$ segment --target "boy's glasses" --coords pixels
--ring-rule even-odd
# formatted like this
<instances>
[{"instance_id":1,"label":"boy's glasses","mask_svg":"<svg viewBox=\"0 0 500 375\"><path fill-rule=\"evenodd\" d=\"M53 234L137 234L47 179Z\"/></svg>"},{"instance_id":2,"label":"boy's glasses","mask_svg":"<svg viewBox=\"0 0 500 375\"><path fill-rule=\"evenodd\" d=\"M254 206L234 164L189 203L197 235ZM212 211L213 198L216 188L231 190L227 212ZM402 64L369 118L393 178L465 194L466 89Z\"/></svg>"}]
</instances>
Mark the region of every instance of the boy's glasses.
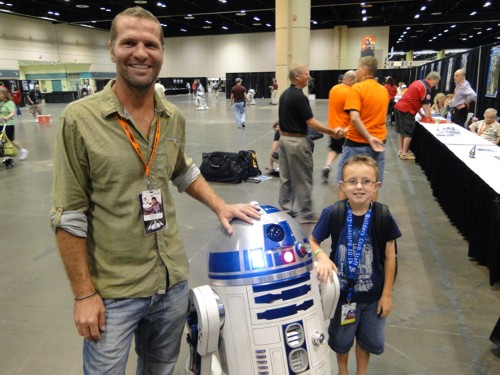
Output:
<instances>
[{"instance_id":1,"label":"boy's glasses","mask_svg":"<svg viewBox=\"0 0 500 375\"><path fill-rule=\"evenodd\" d=\"M367 187L372 185L376 183L376 181L372 181L368 179L357 180L353 179L350 179L343 182L350 187L355 187L359 184L360 184L364 187Z\"/></svg>"}]
</instances>

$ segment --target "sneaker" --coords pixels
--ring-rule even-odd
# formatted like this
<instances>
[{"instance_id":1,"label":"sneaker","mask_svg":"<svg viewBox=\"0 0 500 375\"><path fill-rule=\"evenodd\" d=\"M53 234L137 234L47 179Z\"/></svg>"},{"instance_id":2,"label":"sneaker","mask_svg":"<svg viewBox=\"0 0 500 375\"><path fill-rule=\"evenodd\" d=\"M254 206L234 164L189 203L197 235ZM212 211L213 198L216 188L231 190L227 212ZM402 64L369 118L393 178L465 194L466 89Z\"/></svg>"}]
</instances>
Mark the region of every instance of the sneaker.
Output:
<instances>
[{"instance_id":1,"label":"sneaker","mask_svg":"<svg viewBox=\"0 0 500 375\"><path fill-rule=\"evenodd\" d=\"M398 155L397 153L398 157L400 157L402 153L401 151L398 151Z\"/></svg>"},{"instance_id":2,"label":"sneaker","mask_svg":"<svg viewBox=\"0 0 500 375\"><path fill-rule=\"evenodd\" d=\"M407 154L401 154L399 158L402 160L415 160L415 156L409 153Z\"/></svg>"},{"instance_id":3,"label":"sneaker","mask_svg":"<svg viewBox=\"0 0 500 375\"><path fill-rule=\"evenodd\" d=\"M242 127L245 128L245 123L242 123Z\"/></svg>"},{"instance_id":4,"label":"sneaker","mask_svg":"<svg viewBox=\"0 0 500 375\"><path fill-rule=\"evenodd\" d=\"M331 167L327 165L325 165L322 169L322 177L324 182L327 182L329 175Z\"/></svg>"},{"instance_id":5,"label":"sneaker","mask_svg":"<svg viewBox=\"0 0 500 375\"><path fill-rule=\"evenodd\" d=\"M21 149L20 150L19 155L19 159L22 160L23 160L27 159L29 152L29 151L23 148Z\"/></svg>"},{"instance_id":6,"label":"sneaker","mask_svg":"<svg viewBox=\"0 0 500 375\"><path fill-rule=\"evenodd\" d=\"M298 212L297 212L293 210L290 210L286 212L287 214L293 218L296 218L298 216Z\"/></svg>"}]
</instances>

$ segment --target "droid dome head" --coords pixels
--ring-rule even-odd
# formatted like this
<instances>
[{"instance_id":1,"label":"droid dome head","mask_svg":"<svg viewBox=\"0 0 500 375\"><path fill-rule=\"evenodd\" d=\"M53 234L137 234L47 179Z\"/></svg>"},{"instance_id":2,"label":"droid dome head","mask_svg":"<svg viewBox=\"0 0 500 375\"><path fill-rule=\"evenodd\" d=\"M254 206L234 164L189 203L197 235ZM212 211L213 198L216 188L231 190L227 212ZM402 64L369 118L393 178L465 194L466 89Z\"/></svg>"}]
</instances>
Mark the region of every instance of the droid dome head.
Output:
<instances>
[{"instance_id":1,"label":"droid dome head","mask_svg":"<svg viewBox=\"0 0 500 375\"><path fill-rule=\"evenodd\" d=\"M302 230L299 224L289 215L272 206L261 205L261 220L254 220L252 225L237 219L232 222L233 235L228 235L220 225L209 246L209 278L212 284L223 286L249 285L287 279L291 277L298 276L311 271L312 267L312 258L310 246L306 235Z\"/></svg>"}]
</instances>

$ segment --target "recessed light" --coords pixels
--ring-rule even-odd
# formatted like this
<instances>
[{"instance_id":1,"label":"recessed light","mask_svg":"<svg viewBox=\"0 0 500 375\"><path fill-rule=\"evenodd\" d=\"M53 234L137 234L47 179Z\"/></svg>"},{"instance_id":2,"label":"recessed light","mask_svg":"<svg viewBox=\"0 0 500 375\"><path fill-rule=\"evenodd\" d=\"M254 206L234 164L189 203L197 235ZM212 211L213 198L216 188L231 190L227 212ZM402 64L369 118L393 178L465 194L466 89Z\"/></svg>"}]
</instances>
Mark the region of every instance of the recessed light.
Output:
<instances>
[{"instance_id":1,"label":"recessed light","mask_svg":"<svg viewBox=\"0 0 500 375\"><path fill-rule=\"evenodd\" d=\"M186 14L188 15L184 16L184 20L185 19L191 20L195 18L195 17L191 15L193 14Z\"/></svg>"},{"instance_id":2,"label":"recessed light","mask_svg":"<svg viewBox=\"0 0 500 375\"><path fill-rule=\"evenodd\" d=\"M246 12L243 10L241 11L236 13L237 16L246 16Z\"/></svg>"},{"instance_id":3,"label":"recessed light","mask_svg":"<svg viewBox=\"0 0 500 375\"><path fill-rule=\"evenodd\" d=\"M147 1L145 0L134 0L134 3L137 4L147 4Z\"/></svg>"},{"instance_id":4,"label":"recessed light","mask_svg":"<svg viewBox=\"0 0 500 375\"><path fill-rule=\"evenodd\" d=\"M204 24L203 29L210 29L213 27L209 25L205 25Z\"/></svg>"},{"instance_id":5,"label":"recessed light","mask_svg":"<svg viewBox=\"0 0 500 375\"><path fill-rule=\"evenodd\" d=\"M76 4L75 7L78 8L82 9L89 8L89 5L83 4Z\"/></svg>"},{"instance_id":6,"label":"recessed light","mask_svg":"<svg viewBox=\"0 0 500 375\"><path fill-rule=\"evenodd\" d=\"M258 26L263 25L259 22L255 22L251 25L256 26Z\"/></svg>"},{"instance_id":7,"label":"recessed light","mask_svg":"<svg viewBox=\"0 0 500 375\"><path fill-rule=\"evenodd\" d=\"M434 16L442 15L442 12L436 11L438 12L432 12L431 15Z\"/></svg>"}]
</instances>

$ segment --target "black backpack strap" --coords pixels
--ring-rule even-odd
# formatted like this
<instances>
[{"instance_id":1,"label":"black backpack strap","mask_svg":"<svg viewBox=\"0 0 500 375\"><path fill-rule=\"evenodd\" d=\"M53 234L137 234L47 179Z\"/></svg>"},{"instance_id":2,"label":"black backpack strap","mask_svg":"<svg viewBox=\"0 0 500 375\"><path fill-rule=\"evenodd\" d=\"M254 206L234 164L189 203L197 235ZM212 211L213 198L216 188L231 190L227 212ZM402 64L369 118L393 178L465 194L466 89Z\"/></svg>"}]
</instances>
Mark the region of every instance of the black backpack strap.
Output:
<instances>
[{"instance_id":1,"label":"black backpack strap","mask_svg":"<svg viewBox=\"0 0 500 375\"><path fill-rule=\"evenodd\" d=\"M373 232L375 236L374 243L376 243L378 248L380 260L383 267L386 258L385 253L387 241L387 237L389 232L389 209L387 205L377 202L373 202L373 215L374 223L375 227ZM396 266L396 270L395 277L396 279L398 265L397 260L397 242L395 239Z\"/></svg>"},{"instance_id":2,"label":"black backpack strap","mask_svg":"<svg viewBox=\"0 0 500 375\"><path fill-rule=\"evenodd\" d=\"M346 208L346 204L347 200L341 200L334 203L333 208L330 214L330 221L331 227L330 231L331 235L331 249L330 258L332 261L334 260L339 240L340 233L344 223L345 219Z\"/></svg>"}]
</instances>

